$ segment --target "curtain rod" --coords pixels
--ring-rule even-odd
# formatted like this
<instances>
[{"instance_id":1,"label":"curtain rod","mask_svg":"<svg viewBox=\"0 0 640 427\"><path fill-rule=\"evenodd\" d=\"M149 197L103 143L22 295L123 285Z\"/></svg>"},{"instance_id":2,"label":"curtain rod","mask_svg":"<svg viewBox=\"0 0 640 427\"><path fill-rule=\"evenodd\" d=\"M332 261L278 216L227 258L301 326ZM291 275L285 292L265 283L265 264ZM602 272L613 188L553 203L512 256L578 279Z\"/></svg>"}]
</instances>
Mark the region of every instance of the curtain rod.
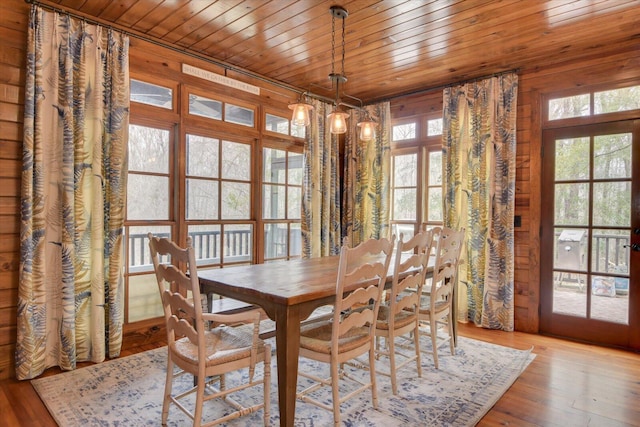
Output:
<instances>
[{"instance_id":1,"label":"curtain rod","mask_svg":"<svg viewBox=\"0 0 640 427\"><path fill-rule=\"evenodd\" d=\"M300 95L306 95L328 103L334 103L335 100L285 83L277 80L268 78L259 74L240 68L228 63L172 45L166 43L153 37L134 31L125 29L110 22L79 13L71 12L57 5L50 4L41 0L23 0L28 4L37 5L55 12L63 13L94 25L100 25L107 28L119 31L126 35L131 36L150 43L209 63L224 68L225 72L229 70L296 93ZM407 96L420 94L424 94L456 85L480 80L493 77L512 72L520 72L519 68L496 73L471 79L404 93L390 97L370 101L365 105L370 105L382 102L390 101ZM349 103L341 102L340 104L353 109L362 110L362 108Z\"/></svg>"},{"instance_id":2,"label":"curtain rod","mask_svg":"<svg viewBox=\"0 0 640 427\"><path fill-rule=\"evenodd\" d=\"M514 68L514 69L498 72L487 75L477 77L466 80L462 80L442 85L411 91L397 95L392 97L379 99L371 101L371 104L376 103L390 101L400 98L413 95L424 94L433 92L457 85L464 84L499 76L513 72L518 73L520 72L520 68Z\"/></svg>"},{"instance_id":3,"label":"curtain rod","mask_svg":"<svg viewBox=\"0 0 640 427\"><path fill-rule=\"evenodd\" d=\"M51 11L62 13L74 18L84 21L93 25L99 25L107 28L116 30L124 34L150 43L206 62L224 68L225 72L228 70L250 77L299 94L306 94L312 97L324 100L329 99L324 97L279 81L272 79L266 77L213 58L171 45L155 38L136 31L125 29L110 22L83 14L69 11L58 5L54 5L38 0L23 0L28 4L40 6ZM262 89L269 90L267 88Z\"/></svg>"}]
</instances>

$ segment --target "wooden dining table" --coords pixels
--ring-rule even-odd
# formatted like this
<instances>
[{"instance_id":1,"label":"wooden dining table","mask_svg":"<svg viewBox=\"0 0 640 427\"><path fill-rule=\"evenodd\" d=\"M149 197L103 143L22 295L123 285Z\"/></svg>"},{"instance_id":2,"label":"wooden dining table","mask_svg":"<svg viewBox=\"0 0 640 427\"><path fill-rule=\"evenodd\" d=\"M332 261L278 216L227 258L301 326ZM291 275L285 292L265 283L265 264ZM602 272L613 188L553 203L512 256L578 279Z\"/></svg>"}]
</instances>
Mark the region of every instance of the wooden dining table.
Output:
<instances>
[{"instance_id":1,"label":"wooden dining table","mask_svg":"<svg viewBox=\"0 0 640 427\"><path fill-rule=\"evenodd\" d=\"M219 269L200 270L198 274L202 293L213 293L260 306L275 323L275 332L278 382L278 398L280 417L280 426L294 426L301 322L308 318L316 308L334 303L338 268L339 256L328 256L315 258L239 266ZM394 265L392 260L388 274L388 283L392 281Z\"/></svg>"}]
</instances>

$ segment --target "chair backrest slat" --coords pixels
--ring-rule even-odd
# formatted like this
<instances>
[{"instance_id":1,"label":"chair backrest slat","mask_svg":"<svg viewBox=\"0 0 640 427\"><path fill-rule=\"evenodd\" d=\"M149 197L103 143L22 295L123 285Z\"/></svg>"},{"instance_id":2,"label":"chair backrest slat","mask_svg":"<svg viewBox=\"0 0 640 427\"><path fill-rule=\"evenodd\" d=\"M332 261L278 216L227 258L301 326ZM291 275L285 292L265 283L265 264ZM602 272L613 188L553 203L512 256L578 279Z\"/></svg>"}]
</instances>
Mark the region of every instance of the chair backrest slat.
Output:
<instances>
[{"instance_id":1,"label":"chair backrest slat","mask_svg":"<svg viewBox=\"0 0 640 427\"><path fill-rule=\"evenodd\" d=\"M347 334L350 329L367 325L371 328L374 327L381 296L385 284L395 237L390 240L385 238L379 239L369 239L354 248L343 246L341 250L336 287L336 298L334 312L333 344L337 349L338 338ZM345 290L350 291L345 295ZM355 285L357 289L352 289Z\"/></svg>"}]
</instances>

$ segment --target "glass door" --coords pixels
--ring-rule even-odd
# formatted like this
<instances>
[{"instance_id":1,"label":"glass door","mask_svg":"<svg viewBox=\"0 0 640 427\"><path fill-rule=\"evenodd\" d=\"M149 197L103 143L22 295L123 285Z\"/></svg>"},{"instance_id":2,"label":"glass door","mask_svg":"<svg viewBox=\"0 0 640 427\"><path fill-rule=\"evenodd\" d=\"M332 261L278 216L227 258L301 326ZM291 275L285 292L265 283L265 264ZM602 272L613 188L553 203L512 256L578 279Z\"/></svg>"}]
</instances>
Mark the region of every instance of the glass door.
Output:
<instances>
[{"instance_id":1,"label":"glass door","mask_svg":"<svg viewBox=\"0 0 640 427\"><path fill-rule=\"evenodd\" d=\"M541 332L590 342L636 349L640 348L640 309L638 279L640 275L640 145L638 127L640 122L630 120L617 122L549 130L543 133L543 157L541 239Z\"/></svg>"}]
</instances>

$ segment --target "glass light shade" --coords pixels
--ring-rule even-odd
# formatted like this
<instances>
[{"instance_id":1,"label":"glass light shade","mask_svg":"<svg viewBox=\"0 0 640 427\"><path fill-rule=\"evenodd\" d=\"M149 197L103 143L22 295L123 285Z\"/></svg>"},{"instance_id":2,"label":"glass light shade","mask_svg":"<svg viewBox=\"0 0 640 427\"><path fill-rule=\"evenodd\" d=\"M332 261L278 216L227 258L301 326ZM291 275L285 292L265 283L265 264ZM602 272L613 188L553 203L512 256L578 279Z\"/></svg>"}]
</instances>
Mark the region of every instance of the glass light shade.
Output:
<instances>
[{"instance_id":1,"label":"glass light shade","mask_svg":"<svg viewBox=\"0 0 640 427\"><path fill-rule=\"evenodd\" d=\"M372 121L364 121L357 123L357 126L360 127L359 138L363 141L369 141L373 139L375 135L375 127L376 123Z\"/></svg>"},{"instance_id":2,"label":"glass light shade","mask_svg":"<svg viewBox=\"0 0 640 427\"><path fill-rule=\"evenodd\" d=\"M313 106L308 104L302 103L297 103L293 104L289 104L289 108L293 110L292 119L293 124L299 126L306 126L310 124L310 112L313 108Z\"/></svg>"},{"instance_id":3,"label":"glass light shade","mask_svg":"<svg viewBox=\"0 0 640 427\"><path fill-rule=\"evenodd\" d=\"M336 110L329 114L328 117L330 128L330 132L333 134L340 134L345 133L347 129L346 120L349 114L341 111Z\"/></svg>"}]
</instances>

